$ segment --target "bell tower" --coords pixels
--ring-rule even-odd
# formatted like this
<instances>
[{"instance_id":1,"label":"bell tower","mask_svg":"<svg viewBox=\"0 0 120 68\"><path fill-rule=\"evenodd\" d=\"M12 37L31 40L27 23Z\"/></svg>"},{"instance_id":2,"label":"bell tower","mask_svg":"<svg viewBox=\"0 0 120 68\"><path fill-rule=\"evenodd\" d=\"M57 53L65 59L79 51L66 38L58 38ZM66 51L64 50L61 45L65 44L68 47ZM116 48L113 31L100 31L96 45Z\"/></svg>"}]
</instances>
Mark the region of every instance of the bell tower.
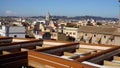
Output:
<instances>
[{"instance_id":1,"label":"bell tower","mask_svg":"<svg viewBox=\"0 0 120 68\"><path fill-rule=\"evenodd\" d=\"M51 16L49 12L46 14L46 16L45 20L50 21L50 18Z\"/></svg>"}]
</instances>

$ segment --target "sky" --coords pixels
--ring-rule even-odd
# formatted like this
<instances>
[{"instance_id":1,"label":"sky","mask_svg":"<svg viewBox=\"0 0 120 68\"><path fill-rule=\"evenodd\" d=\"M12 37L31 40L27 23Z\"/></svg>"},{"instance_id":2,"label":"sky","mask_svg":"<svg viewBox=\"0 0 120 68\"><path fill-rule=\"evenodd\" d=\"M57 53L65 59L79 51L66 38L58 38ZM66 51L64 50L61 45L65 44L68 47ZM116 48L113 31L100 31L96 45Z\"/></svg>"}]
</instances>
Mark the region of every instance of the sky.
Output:
<instances>
[{"instance_id":1,"label":"sky","mask_svg":"<svg viewBox=\"0 0 120 68\"><path fill-rule=\"evenodd\" d=\"M114 17L118 18L119 10L119 5L118 0L0 0L0 16L42 16L40 15L45 16L48 11L49 13L50 11L51 15L68 16L83 16L88 15L93 16L110 17Z\"/></svg>"}]
</instances>

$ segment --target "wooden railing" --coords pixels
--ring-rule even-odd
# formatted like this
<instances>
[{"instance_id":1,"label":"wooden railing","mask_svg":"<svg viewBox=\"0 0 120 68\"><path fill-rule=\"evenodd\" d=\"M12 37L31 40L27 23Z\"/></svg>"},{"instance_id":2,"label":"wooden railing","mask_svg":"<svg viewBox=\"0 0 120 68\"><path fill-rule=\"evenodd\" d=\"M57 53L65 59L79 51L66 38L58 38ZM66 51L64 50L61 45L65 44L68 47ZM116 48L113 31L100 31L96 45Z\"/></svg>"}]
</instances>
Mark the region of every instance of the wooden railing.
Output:
<instances>
[{"instance_id":1,"label":"wooden railing","mask_svg":"<svg viewBox=\"0 0 120 68\"><path fill-rule=\"evenodd\" d=\"M11 43L13 38L11 37L0 37L0 43Z\"/></svg>"},{"instance_id":2,"label":"wooden railing","mask_svg":"<svg viewBox=\"0 0 120 68\"><path fill-rule=\"evenodd\" d=\"M35 46L33 47L38 46L42 46L43 42L43 40L33 40L29 41L19 42L11 43L1 44L0 47L0 51L5 50L9 50L14 49L18 48L16 49L22 48L26 48L31 46Z\"/></svg>"},{"instance_id":3,"label":"wooden railing","mask_svg":"<svg viewBox=\"0 0 120 68\"><path fill-rule=\"evenodd\" d=\"M80 45L86 45L93 46L97 46L108 47L117 47L115 45L111 45L105 44L94 44L84 43L80 42Z\"/></svg>"},{"instance_id":4,"label":"wooden railing","mask_svg":"<svg viewBox=\"0 0 120 68\"><path fill-rule=\"evenodd\" d=\"M107 60L104 60L104 65L106 65L106 66L117 66L117 68L120 67L120 64L119 63L114 63L115 62L107 61ZM116 67L115 67L116 68Z\"/></svg>"},{"instance_id":5,"label":"wooden railing","mask_svg":"<svg viewBox=\"0 0 120 68\"><path fill-rule=\"evenodd\" d=\"M33 60L40 63L51 66L57 68L72 68L70 67L75 68L95 68L97 67L87 65L82 63L77 62L73 60L68 60L61 58L57 56L54 56L52 55L39 52L32 51L28 51L28 60Z\"/></svg>"},{"instance_id":6,"label":"wooden railing","mask_svg":"<svg viewBox=\"0 0 120 68\"><path fill-rule=\"evenodd\" d=\"M72 50L78 49L79 47L79 43L73 43L69 44L66 44L58 46L52 47L50 47L39 49L34 50L37 51L51 54L54 53L67 51Z\"/></svg>"},{"instance_id":7,"label":"wooden railing","mask_svg":"<svg viewBox=\"0 0 120 68\"><path fill-rule=\"evenodd\" d=\"M0 68L18 68L23 66L27 66L28 64L28 53L26 52L21 52L19 53L6 55L1 55L0 58Z\"/></svg>"},{"instance_id":8,"label":"wooden railing","mask_svg":"<svg viewBox=\"0 0 120 68\"><path fill-rule=\"evenodd\" d=\"M116 52L119 51L120 47L116 46L117 47L113 47L107 50L103 51L93 54L89 55L85 57L82 57L75 60L80 62L84 61L88 61L93 62L93 60L93 59L97 59L95 58L102 56L105 58L99 59L99 61L97 60L98 61L94 61L94 62L98 62L96 63L103 61L103 59L109 58L116 54L116 55L120 52ZM104 55L110 55L106 57ZM109 54L112 53L111 55ZM113 53L114 53L114 54L113 55Z\"/></svg>"}]
</instances>

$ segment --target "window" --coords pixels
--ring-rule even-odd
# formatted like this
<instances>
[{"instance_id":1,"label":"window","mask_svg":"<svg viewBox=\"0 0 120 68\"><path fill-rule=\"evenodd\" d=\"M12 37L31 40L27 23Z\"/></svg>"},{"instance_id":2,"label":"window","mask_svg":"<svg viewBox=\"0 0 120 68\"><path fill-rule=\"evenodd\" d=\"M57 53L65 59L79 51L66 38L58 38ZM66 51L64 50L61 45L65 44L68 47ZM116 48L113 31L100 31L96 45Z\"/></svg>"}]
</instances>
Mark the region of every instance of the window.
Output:
<instances>
[{"instance_id":1,"label":"window","mask_svg":"<svg viewBox=\"0 0 120 68\"><path fill-rule=\"evenodd\" d=\"M53 35L56 36L56 34Z\"/></svg>"},{"instance_id":2,"label":"window","mask_svg":"<svg viewBox=\"0 0 120 68\"><path fill-rule=\"evenodd\" d=\"M72 34L72 32L69 33Z\"/></svg>"},{"instance_id":3,"label":"window","mask_svg":"<svg viewBox=\"0 0 120 68\"><path fill-rule=\"evenodd\" d=\"M103 37L106 38L106 36Z\"/></svg>"},{"instance_id":4,"label":"window","mask_svg":"<svg viewBox=\"0 0 120 68\"><path fill-rule=\"evenodd\" d=\"M14 35L14 37L17 37L17 35Z\"/></svg>"},{"instance_id":5,"label":"window","mask_svg":"<svg viewBox=\"0 0 120 68\"><path fill-rule=\"evenodd\" d=\"M96 37L96 35L93 36Z\"/></svg>"},{"instance_id":6,"label":"window","mask_svg":"<svg viewBox=\"0 0 120 68\"><path fill-rule=\"evenodd\" d=\"M111 43L113 40L114 39L111 39Z\"/></svg>"},{"instance_id":7,"label":"window","mask_svg":"<svg viewBox=\"0 0 120 68\"><path fill-rule=\"evenodd\" d=\"M68 32L65 33L68 34Z\"/></svg>"},{"instance_id":8,"label":"window","mask_svg":"<svg viewBox=\"0 0 120 68\"><path fill-rule=\"evenodd\" d=\"M76 35L76 33L73 33L73 35Z\"/></svg>"}]
</instances>

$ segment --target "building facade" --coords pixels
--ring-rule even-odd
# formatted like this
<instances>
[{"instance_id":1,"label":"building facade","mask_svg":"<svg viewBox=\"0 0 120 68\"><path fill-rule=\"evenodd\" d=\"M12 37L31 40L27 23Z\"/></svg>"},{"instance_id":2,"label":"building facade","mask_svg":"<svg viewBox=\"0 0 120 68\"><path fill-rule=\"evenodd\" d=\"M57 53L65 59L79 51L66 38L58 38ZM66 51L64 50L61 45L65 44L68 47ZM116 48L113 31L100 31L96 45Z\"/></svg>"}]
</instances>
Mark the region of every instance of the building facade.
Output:
<instances>
[{"instance_id":1,"label":"building facade","mask_svg":"<svg viewBox=\"0 0 120 68\"><path fill-rule=\"evenodd\" d=\"M26 30L24 26L0 26L0 34L1 36L14 37L25 38Z\"/></svg>"},{"instance_id":2,"label":"building facade","mask_svg":"<svg viewBox=\"0 0 120 68\"><path fill-rule=\"evenodd\" d=\"M75 41L87 43L98 44L104 44L115 45L119 45L120 44L119 39L120 41L120 32L117 30L120 28L114 27L109 28L111 27L104 27L100 26L102 27L92 26L82 26L78 28L69 27L65 27L63 31L66 35L69 35L75 38L77 40Z\"/></svg>"}]
</instances>

